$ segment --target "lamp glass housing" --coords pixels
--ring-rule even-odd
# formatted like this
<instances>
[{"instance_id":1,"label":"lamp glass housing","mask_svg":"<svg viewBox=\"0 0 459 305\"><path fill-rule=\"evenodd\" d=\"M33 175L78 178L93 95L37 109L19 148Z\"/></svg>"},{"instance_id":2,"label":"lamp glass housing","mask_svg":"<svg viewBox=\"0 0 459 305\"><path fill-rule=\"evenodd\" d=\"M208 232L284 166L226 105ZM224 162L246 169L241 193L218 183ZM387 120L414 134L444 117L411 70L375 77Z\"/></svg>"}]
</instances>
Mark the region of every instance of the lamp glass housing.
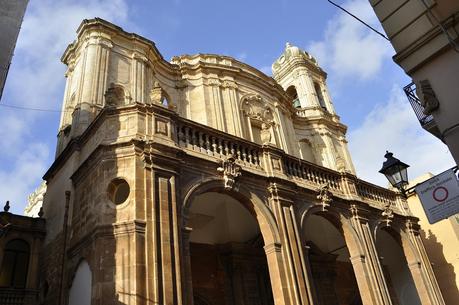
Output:
<instances>
[{"instance_id":1,"label":"lamp glass housing","mask_svg":"<svg viewBox=\"0 0 459 305\"><path fill-rule=\"evenodd\" d=\"M387 160L383 164L382 169L378 172L384 174L393 187L400 189L404 187L404 186L408 184L408 175L407 171L408 165L395 158L392 153L386 152L385 156Z\"/></svg>"}]
</instances>

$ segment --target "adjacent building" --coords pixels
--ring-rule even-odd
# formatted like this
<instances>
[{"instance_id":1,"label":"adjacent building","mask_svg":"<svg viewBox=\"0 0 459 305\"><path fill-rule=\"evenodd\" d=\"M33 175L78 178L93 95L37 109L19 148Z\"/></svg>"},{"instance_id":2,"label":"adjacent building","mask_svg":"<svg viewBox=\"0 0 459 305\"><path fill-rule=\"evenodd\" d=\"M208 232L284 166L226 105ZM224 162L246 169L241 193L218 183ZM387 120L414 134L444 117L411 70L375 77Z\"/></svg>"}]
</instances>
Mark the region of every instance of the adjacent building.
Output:
<instances>
[{"instance_id":1,"label":"adjacent building","mask_svg":"<svg viewBox=\"0 0 459 305\"><path fill-rule=\"evenodd\" d=\"M1 98L14 51L17 39L25 12L29 0L3 0L0 4L0 81L0 101Z\"/></svg>"},{"instance_id":2,"label":"adjacent building","mask_svg":"<svg viewBox=\"0 0 459 305\"><path fill-rule=\"evenodd\" d=\"M46 235L40 255L29 255L40 260L39 279L35 286L37 303L52 305L126 304L265 305L321 304L410 305L444 305L444 301L422 241L418 219L412 215L402 195L357 179L347 146L346 128L335 111L327 89L326 74L310 54L288 43L273 65L273 78L231 57L212 54L181 55L165 61L153 42L101 19L84 20L77 31L77 38L66 50L62 58L68 69L55 161L44 176L47 187L43 203ZM9 304L3 293L0 288L0 303ZM7 233L2 240L13 238Z\"/></svg>"},{"instance_id":3,"label":"adjacent building","mask_svg":"<svg viewBox=\"0 0 459 305\"><path fill-rule=\"evenodd\" d=\"M369 0L372 6L397 54L392 59L412 78L413 83L406 86L405 91L423 128L444 142L448 147L456 163L459 164L459 109L458 104L459 88L458 84L459 74L459 2L455 0L409 0L405 1L383 0Z\"/></svg>"}]
</instances>

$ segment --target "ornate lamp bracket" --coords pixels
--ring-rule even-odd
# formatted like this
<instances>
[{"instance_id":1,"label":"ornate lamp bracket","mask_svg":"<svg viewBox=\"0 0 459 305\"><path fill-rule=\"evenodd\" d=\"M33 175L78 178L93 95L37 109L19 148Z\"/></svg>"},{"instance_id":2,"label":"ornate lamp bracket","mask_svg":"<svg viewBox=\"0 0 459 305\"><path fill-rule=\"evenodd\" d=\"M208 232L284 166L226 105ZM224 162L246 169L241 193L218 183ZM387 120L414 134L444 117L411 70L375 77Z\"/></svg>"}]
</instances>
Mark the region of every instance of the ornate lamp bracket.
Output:
<instances>
[{"instance_id":1,"label":"ornate lamp bracket","mask_svg":"<svg viewBox=\"0 0 459 305\"><path fill-rule=\"evenodd\" d=\"M323 211L327 211L329 206L332 201L332 197L333 195L329 189L330 187L328 183L325 183L320 186L318 190L319 194L317 196L317 200L318 198L321 202Z\"/></svg>"},{"instance_id":2,"label":"ornate lamp bracket","mask_svg":"<svg viewBox=\"0 0 459 305\"><path fill-rule=\"evenodd\" d=\"M232 190L235 186L235 179L241 175L241 166L240 166L236 164L236 160L232 154L231 154L225 159L227 160L222 160L219 167L217 168L217 172L221 173L223 176L224 182L224 186L226 190Z\"/></svg>"}]
</instances>

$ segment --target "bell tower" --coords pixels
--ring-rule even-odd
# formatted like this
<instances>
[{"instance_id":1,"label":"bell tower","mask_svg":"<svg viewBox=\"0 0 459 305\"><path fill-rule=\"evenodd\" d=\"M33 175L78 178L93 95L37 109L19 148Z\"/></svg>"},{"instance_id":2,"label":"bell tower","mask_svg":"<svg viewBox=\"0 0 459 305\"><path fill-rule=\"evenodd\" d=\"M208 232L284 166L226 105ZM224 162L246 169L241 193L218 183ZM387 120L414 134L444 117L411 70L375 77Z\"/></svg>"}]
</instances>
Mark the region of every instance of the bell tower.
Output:
<instances>
[{"instance_id":1,"label":"bell tower","mask_svg":"<svg viewBox=\"0 0 459 305\"><path fill-rule=\"evenodd\" d=\"M319 65L314 57L297 47L287 43L283 53L272 65L273 77L283 88L291 99L291 106L295 108L294 125L298 147L298 156L303 159L335 170L356 173L349 153L345 136L347 127L340 122L340 118L336 113L327 88L326 81L327 74Z\"/></svg>"}]
</instances>

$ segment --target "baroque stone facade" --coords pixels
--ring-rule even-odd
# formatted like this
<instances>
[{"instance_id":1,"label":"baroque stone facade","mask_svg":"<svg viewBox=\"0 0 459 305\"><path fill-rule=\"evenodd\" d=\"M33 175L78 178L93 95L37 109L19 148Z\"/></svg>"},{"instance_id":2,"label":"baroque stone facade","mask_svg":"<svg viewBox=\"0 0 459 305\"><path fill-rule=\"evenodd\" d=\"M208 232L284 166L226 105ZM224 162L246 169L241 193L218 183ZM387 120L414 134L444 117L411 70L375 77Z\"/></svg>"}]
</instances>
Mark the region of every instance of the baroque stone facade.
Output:
<instances>
[{"instance_id":1,"label":"baroque stone facade","mask_svg":"<svg viewBox=\"0 0 459 305\"><path fill-rule=\"evenodd\" d=\"M326 74L309 54L289 44L273 66L274 79L251 67L227 56L203 54L174 57L170 63L164 60L153 42L100 19L84 20L77 32L77 40L68 47L61 60L69 67L55 161L45 175L47 189L43 204L47 233L43 250L40 279L46 289L41 295L42 304L196 304L286 305L301 304L363 304L367 305L398 304L440 305L444 303L420 238L418 225L401 195L356 178L345 137L346 129L336 114L325 84Z\"/></svg>"}]
</instances>

